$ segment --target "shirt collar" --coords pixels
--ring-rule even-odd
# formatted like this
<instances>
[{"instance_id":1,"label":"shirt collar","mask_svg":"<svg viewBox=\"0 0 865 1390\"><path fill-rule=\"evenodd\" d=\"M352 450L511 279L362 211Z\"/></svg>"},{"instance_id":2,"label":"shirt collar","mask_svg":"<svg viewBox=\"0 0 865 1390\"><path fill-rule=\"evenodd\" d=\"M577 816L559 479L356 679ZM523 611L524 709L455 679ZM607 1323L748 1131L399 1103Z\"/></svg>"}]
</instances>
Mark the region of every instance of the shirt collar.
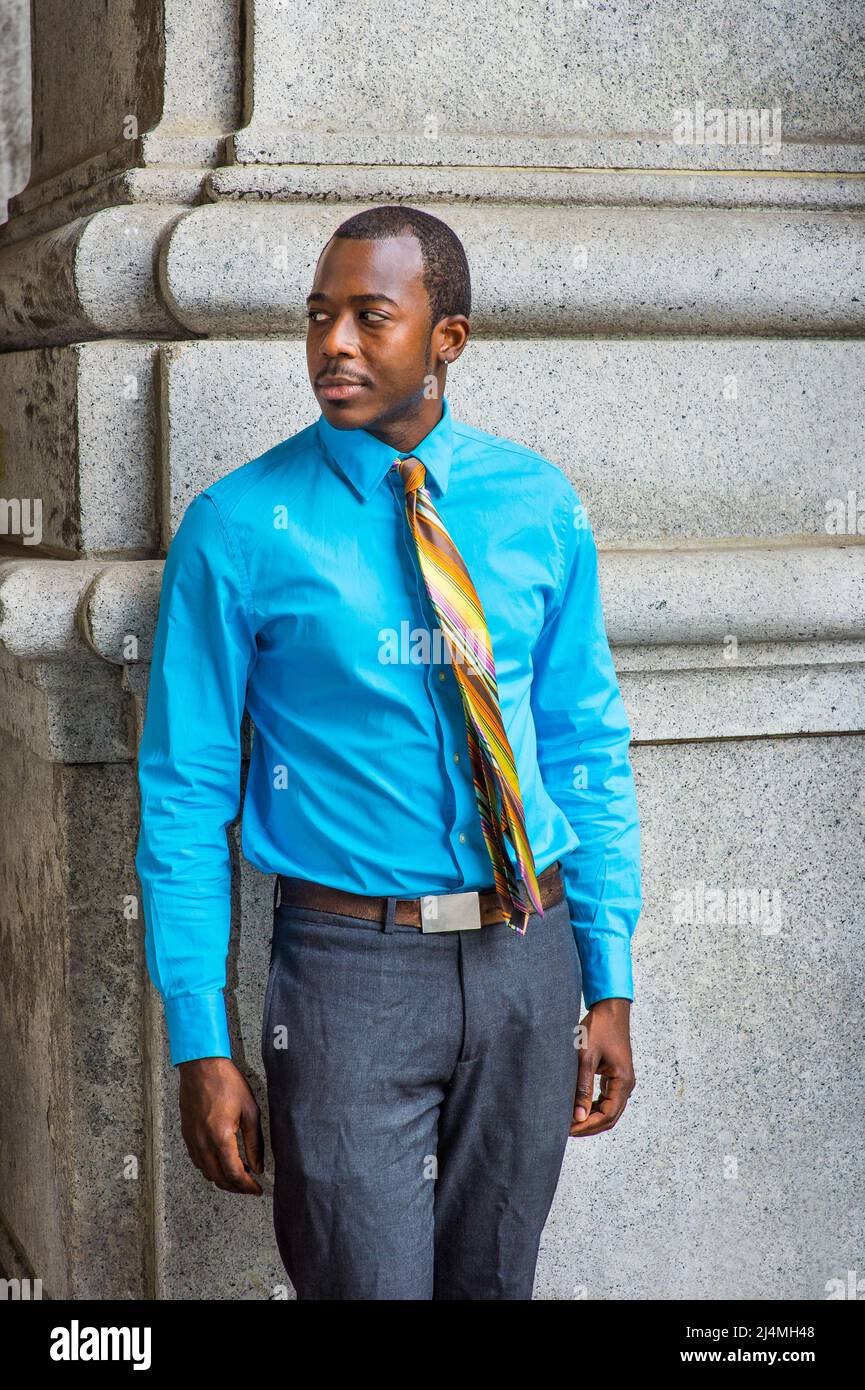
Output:
<instances>
[{"instance_id":1,"label":"shirt collar","mask_svg":"<svg viewBox=\"0 0 865 1390\"><path fill-rule=\"evenodd\" d=\"M331 425L321 413L317 425L321 444L350 484L367 500L380 484L395 460L410 454L420 459L441 494L447 491L453 448L452 417L447 397L443 395L441 419L413 450L399 452L364 429L339 429Z\"/></svg>"}]
</instances>

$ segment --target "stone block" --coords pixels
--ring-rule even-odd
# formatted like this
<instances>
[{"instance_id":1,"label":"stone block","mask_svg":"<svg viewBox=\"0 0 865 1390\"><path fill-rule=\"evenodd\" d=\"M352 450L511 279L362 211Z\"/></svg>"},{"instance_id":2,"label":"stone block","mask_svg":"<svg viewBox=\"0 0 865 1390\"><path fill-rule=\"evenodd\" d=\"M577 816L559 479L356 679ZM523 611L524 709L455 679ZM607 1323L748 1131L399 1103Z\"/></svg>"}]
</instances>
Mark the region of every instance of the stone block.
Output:
<instances>
[{"instance_id":1,"label":"stone block","mask_svg":"<svg viewBox=\"0 0 865 1390\"><path fill-rule=\"evenodd\" d=\"M653 208L439 203L415 205L446 221L463 241L472 271L474 331L482 336L547 337L587 334L717 334L794 336L832 332L862 335L865 324L865 255L860 214L802 209ZM188 210L168 233L161 247L159 272L162 297L176 320L197 334L219 335L306 334L306 299L320 250L339 224L358 209L354 206L274 203L257 208L241 203L217 203Z\"/></svg>"},{"instance_id":2,"label":"stone block","mask_svg":"<svg viewBox=\"0 0 865 1390\"><path fill-rule=\"evenodd\" d=\"M152 555L159 546L159 530L155 507L156 439L153 374L153 342L114 340L0 355L0 416L3 420L0 488L5 498L39 499L41 510L41 552L56 555ZM28 558L35 552L20 536L8 536Z\"/></svg>"},{"instance_id":3,"label":"stone block","mask_svg":"<svg viewBox=\"0 0 865 1390\"><path fill-rule=\"evenodd\" d=\"M860 1266L865 1227L857 1192L862 1164L856 1132L838 1119L861 1111L865 1090L859 1059L864 1045L858 963L863 905L861 871L863 740L832 737L666 745L635 750L634 765L643 829L645 906L634 937L635 999L632 1014L637 1085L620 1124L602 1140L569 1140L563 1174L542 1242L535 1296L544 1299L825 1300L828 1281ZM615 1235L608 1221L590 1219L593 1212L615 1213Z\"/></svg>"}]
</instances>

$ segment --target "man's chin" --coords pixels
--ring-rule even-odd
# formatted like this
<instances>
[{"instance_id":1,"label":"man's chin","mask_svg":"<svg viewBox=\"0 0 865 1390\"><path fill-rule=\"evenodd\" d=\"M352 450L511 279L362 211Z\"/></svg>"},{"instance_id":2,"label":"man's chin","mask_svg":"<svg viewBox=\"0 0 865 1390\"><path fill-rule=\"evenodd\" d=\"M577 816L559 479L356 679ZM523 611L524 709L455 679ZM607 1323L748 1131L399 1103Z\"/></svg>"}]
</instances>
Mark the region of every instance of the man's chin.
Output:
<instances>
[{"instance_id":1,"label":"man's chin","mask_svg":"<svg viewBox=\"0 0 865 1390\"><path fill-rule=\"evenodd\" d=\"M377 413L373 401L372 393L366 388L347 399L326 399L319 390L315 392L320 409L328 423L337 428L362 428L376 418Z\"/></svg>"}]
</instances>

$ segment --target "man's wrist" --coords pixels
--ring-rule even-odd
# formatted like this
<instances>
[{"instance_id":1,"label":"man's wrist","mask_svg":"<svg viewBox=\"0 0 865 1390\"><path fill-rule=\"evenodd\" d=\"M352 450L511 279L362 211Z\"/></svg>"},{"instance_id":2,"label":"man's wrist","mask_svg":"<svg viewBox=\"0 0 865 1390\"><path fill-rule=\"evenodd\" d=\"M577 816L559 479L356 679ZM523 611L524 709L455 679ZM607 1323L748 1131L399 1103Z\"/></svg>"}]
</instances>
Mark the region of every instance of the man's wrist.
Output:
<instances>
[{"instance_id":1,"label":"man's wrist","mask_svg":"<svg viewBox=\"0 0 865 1390\"><path fill-rule=\"evenodd\" d=\"M222 1055L215 1055L189 1059L176 1064L176 1069L181 1072L193 1069L210 1070L217 1070L223 1065L234 1065L233 1060Z\"/></svg>"},{"instance_id":2,"label":"man's wrist","mask_svg":"<svg viewBox=\"0 0 865 1390\"><path fill-rule=\"evenodd\" d=\"M596 1010L607 1012L617 1016L629 1017L632 1000L626 997L610 996L595 1001L590 1007L592 1011Z\"/></svg>"}]
</instances>

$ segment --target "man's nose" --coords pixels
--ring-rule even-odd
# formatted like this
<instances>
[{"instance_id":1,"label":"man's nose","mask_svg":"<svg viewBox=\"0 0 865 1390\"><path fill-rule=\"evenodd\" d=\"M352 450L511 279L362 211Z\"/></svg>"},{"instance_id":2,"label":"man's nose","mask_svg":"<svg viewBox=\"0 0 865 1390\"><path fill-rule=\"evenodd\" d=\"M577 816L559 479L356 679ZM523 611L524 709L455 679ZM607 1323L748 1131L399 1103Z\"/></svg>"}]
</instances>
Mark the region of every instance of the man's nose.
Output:
<instances>
[{"instance_id":1,"label":"man's nose","mask_svg":"<svg viewBox=\"0 0 865 1390\"><path fill-rule=\"evenodd\" d=\"M323 354L328 357L335 356L345 356L354 357L357 353L357 345L353 327L350 322L339 315L332 323L330 327L321 340L320 347Z\"/></svg>"}]
</instances>

